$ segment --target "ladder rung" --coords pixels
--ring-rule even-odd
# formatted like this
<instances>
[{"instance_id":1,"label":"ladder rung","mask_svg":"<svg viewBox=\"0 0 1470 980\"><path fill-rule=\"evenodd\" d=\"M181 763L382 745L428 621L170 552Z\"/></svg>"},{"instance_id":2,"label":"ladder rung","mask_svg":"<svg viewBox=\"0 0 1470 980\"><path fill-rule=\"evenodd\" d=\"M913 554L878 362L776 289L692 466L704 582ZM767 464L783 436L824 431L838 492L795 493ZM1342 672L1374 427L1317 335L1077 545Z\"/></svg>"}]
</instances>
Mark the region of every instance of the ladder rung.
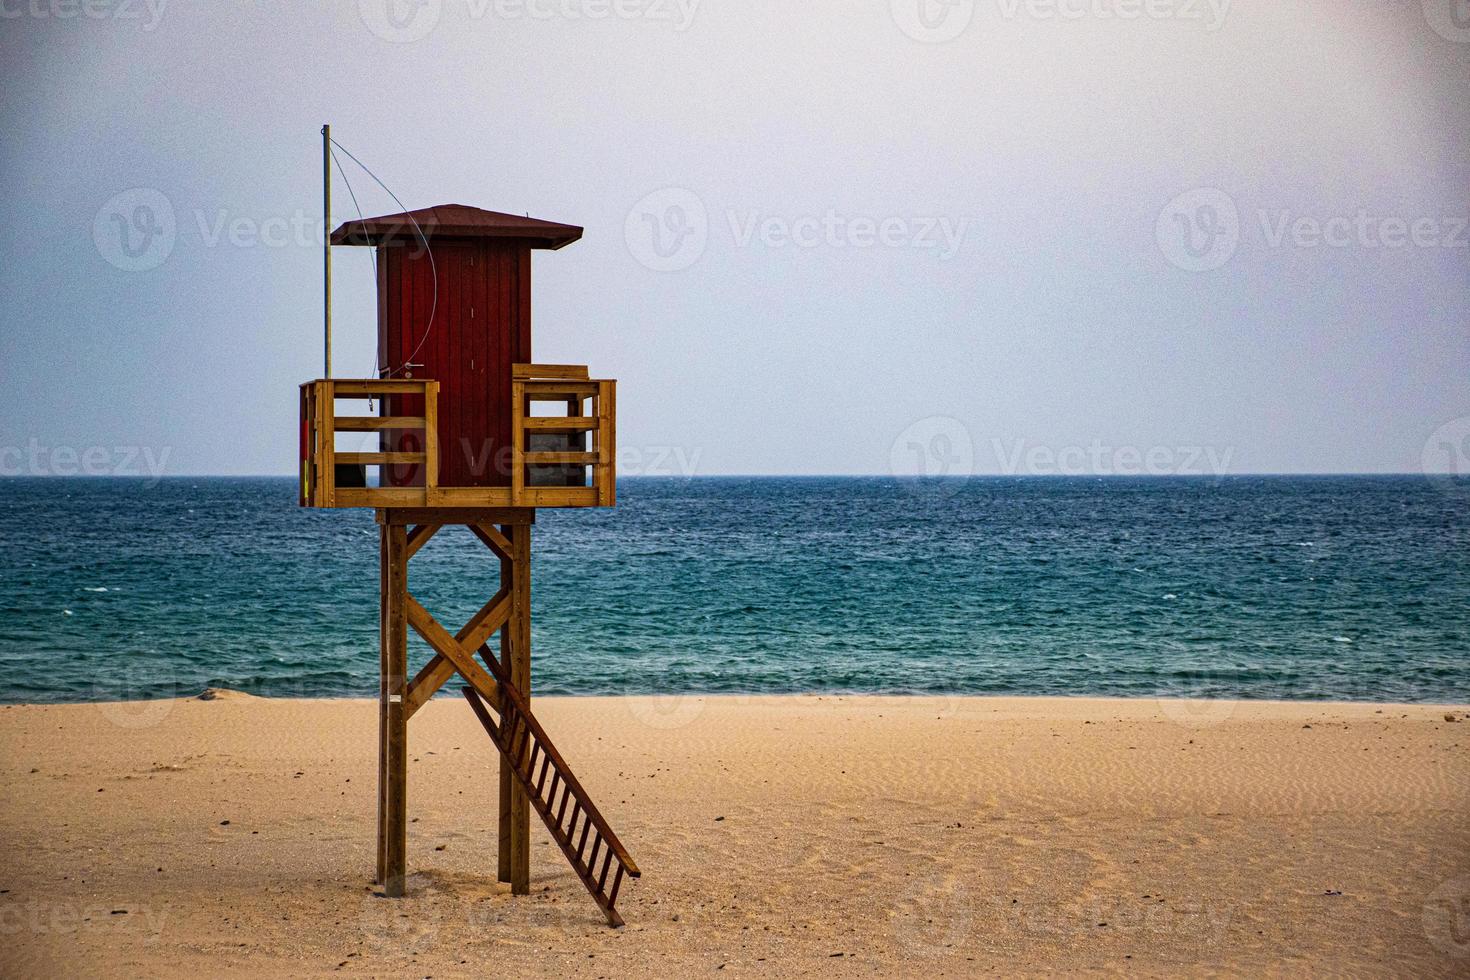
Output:
<instances>
[{"instance_id":1,"label":"ladder rung","mask_svg":"<svg viewBox=\"0 0 1470 980\"><path fill-rule=\"evenodd\" d=\"M615 873L612 889L608 896L608 901L609 905L615 905L617 897L624 874L624 868L620 862Z\"/></svg>"},{"instance_id":2,"label":"ladder rung","mask_svg":"<svg viewBox=\"0 0 1470 980\"><path fill-rule=\"evenodd\" d=\"M568 801L572 795L569 787L564 786L560 805L557 812L556 821L557 826L561 827L566 811ZM560 779L560 772L555 778Z\"/></svg>"}]
</instances>

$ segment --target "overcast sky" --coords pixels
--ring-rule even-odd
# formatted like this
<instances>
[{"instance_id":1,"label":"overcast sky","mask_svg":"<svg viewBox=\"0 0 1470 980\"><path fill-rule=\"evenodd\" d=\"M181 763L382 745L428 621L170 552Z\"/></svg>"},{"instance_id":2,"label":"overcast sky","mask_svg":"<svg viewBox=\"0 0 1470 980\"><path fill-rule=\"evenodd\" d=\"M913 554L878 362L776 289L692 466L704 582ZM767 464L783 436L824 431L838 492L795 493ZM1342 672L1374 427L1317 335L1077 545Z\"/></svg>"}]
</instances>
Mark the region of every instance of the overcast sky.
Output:
<instances>
[{"instance_id":1,"label":"overcast sky","mask_svg":"<svg viewBox=\"0 0 1470 980\"><path fill-rule=\"evenodd\" d=\"M595 375L618 378L623 472L806 474L929 472L1351 472L1470 468L1470 24L1453 0L847 0L370 0L324 4L0 0L0 328L0 472L58 472L162 464L169 474L292 474L296 463L296 385L320 374L320 124L375 170L409 207L462 203L586 226L583 241L533 260L536 359L590 364ZM375 298L366 251L337 249L337 374L371 373ZM364 175L348 171L367 214L398 210ZM352 209L339 179L337 217Z\"/></svg>"}]
</instances>

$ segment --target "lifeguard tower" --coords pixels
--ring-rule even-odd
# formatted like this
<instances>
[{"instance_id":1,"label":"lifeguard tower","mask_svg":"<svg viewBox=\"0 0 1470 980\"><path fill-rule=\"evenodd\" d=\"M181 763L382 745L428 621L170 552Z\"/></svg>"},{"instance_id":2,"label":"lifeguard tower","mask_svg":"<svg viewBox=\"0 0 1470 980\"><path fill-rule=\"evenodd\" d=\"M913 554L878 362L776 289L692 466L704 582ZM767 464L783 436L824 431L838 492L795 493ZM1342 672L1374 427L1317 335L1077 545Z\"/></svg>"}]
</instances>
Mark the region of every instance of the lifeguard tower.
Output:
<instances>
[{"instance_id":1,"label":"lifeguard tower","mask_svg":"<svg viewBox=\"0 0 1470 980\"><path fill-rule=\"evenodd\" d=\"M330 244L376 249L378 308L378 378L324 378L301 385L300 504L311 508L375 508L380 532L380 644L379 777L377 880L390 898L405 894L407 735L408 722L443 685L458 675L469 703L500 755L498 876L517 894L529 893L529 810L533 807L612 926L623 924L614 906L624 877L640 875L635 864L531 712L531 536L537 508L613 507L615 500L615 381L592 379L586 367L533 363L531 321L531 250L560 248L582 237L578 227L452 204L345 223L330 235ZM499 559L500 590L456 633L441 625L409 592L409 561L442 527L464 525ZM411 677L407 657L407 629L417 631L434 653ZM338 435L377 442L372 451L338 451ZM499 652L488 645L499 634Z\"/></svg>"}]
</instances>

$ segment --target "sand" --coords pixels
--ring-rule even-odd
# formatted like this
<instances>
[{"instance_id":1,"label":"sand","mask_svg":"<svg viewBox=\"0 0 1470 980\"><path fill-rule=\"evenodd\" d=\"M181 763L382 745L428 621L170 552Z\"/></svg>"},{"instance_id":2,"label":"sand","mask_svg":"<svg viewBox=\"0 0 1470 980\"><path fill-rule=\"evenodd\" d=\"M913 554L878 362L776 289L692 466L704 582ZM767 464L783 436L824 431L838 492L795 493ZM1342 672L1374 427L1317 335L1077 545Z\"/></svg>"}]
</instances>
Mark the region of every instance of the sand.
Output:
<instances>
[{"instance_id":1,"label":"sand","mask_svg":"<svg viewBox=\"0 0 1470 980\"><path fill-rule=\"evenodd\" d=\"M1470 975L1470 723L1462 707L1029 699L775 697L539 699L539 715L645 872L619 898L627 928L610 931L538 822L533 829L533 896L513 899L495 880L496 754L460 700L434 701L411 728L409 899L374 896L375 705L364 701L265 700L227 693L217 699L0 709L0 975L146 975L649 976L955 976L1085 971L1139 973Z\"/></svg>"}]
</instances>

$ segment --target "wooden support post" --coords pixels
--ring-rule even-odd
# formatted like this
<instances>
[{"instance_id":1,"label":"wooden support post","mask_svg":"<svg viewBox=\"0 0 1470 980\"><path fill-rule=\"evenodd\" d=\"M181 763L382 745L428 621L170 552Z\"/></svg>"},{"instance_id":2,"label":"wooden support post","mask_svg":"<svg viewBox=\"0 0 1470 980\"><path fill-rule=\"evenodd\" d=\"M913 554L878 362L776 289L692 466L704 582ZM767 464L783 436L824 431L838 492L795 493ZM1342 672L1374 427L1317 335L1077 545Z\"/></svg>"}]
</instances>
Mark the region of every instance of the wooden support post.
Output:
<instances>
[{"instance_id":1,"label":"wooden support post","mask_svg":"<svg viewBox=\"0 0 1470 980\"><path fill-rule=\"evenodd\" d=\"M502 632L502 669L529 702L531 681L530 617L531 613L531 525L504 525L501 532L511 543L510 561L502 560L502 587L509 590L512 600L511 616ZM500 771L499 880L511 883L513 894L529 894L530 834L530 805L527 795L515 779L509 762L502 757Z\"/></svg>"},{"instance_id":2,"label":"wooden support post","mask_svg":"<svg viewBox=\"0 0 1470 980\"><path fill-rule=\"evenodd\" d=\"M380 653L378 727L378 757L376 871L374 882L381 886L386 884L388 825L388 746L389 717L388 710L389 638L388 627L390 611L390 600L388 571L390 562L389 539L390 527L380 523L380 612L379 621Z\"/></svg>"},{"instance_id":3,"label":"wooden support post","mask_svg":"<svg viewBox=\"0 0 1470 980\"><path fill-rule=\"evenodd\" d=\"M405 697L407 685L407 567L408 559L407 528L401 524L384 524L384 602L386 609L384 616L383 672L386 695L384 709L384 764L382 776L383 834L381 846L384 858L382 881L384 894L389 897L402 897L405 892L406 864L406 798L407 734Z\"/></svg>"}]
</instances>

